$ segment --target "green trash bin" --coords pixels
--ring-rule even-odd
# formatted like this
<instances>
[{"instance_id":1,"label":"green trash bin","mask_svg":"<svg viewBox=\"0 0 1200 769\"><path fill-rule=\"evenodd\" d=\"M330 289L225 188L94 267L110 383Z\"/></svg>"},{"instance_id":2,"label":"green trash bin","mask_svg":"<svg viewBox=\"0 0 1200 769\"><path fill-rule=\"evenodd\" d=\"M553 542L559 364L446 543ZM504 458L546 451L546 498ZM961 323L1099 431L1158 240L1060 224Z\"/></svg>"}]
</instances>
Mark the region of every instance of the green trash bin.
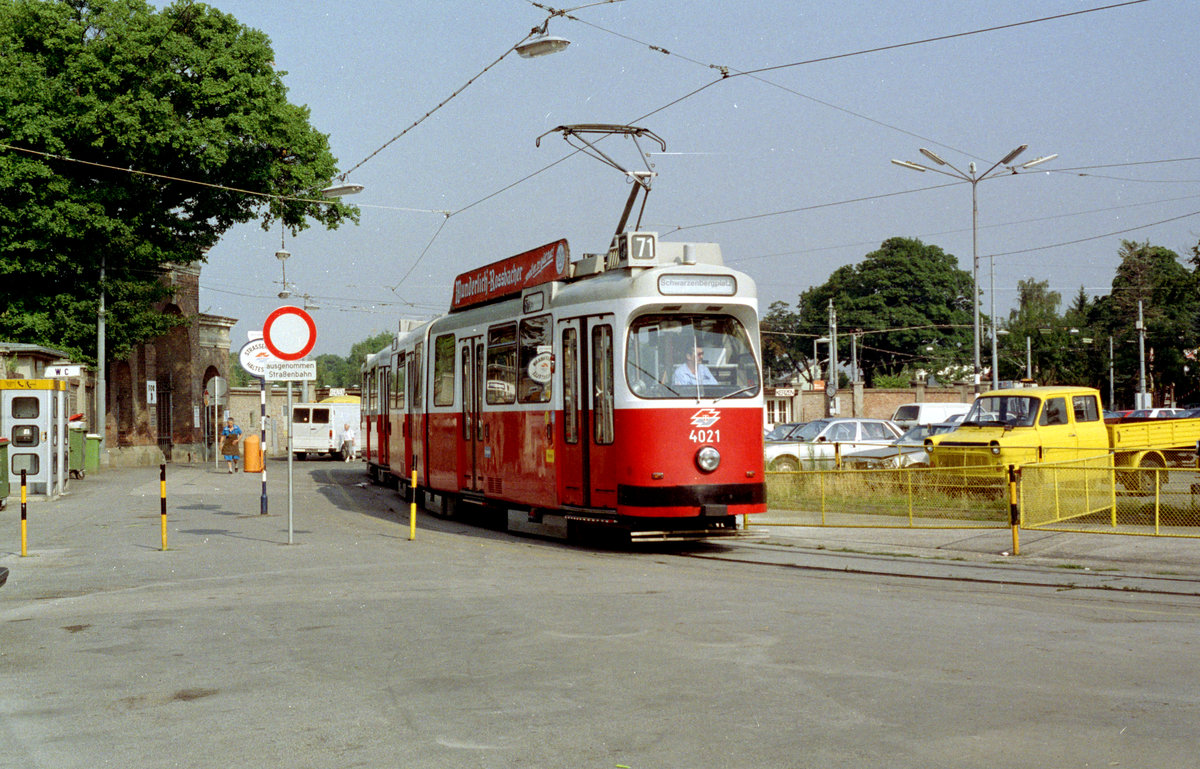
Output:
<instances>
[{"instance_id":1,"label":"green trash bin","mask_svg":"<svg viewBox=\"0 0 1200 769\"><path fill-rule=\"evenodd\" d=\"M88 433L86 437L85 471L91 473L99 471L101 435Z\"/></svg>"},{"instance_id":2,"label":"green trash bin","mask_svg":"<svg viewBox=\"0 0 1200 769\"><path fill-rule=\"evenodd\" d=\"M9 446L9 440L5 438L0 438L0 509L4 509L6 505L6 500L9 495L10 490L8 456Z\"/></svg>"},{"instance_id":3,"label":"green trash bin","mask_svg":"<svg viewBox=\"0 0 1200 769\"><path fill-rule=\"evenodd\" d=\"M86 472L85 468L86 450L86 427L82 425L68 425L68 470L71 478L83 478Z\"/></svg>"}]
</instances>

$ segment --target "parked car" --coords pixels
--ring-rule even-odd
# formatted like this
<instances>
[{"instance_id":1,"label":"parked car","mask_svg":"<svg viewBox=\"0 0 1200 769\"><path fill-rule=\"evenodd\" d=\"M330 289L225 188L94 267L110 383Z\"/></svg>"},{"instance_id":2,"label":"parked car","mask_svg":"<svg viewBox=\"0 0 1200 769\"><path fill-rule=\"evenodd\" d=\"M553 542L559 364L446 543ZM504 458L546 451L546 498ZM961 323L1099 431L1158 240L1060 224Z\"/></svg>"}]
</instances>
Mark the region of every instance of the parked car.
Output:
<instances>
[{"instance_id":1,"label":"parked car","mask_svg":"<svg viewBox=\"0 0 1200 769\"><path fill-rule=\"evenodd\" d=\"M780 441L787 440L790 435L801 427L807 423L801 422L794 422L790 423L782 423L777 425L764 435L764 441Z\"/></svg>"},{"instance_id":2,"label":"parked car","mask_svg":"<svg viewBox=\"0 0 1200 769\"><path fill-rule=\"evenodd\" d=\"M845 467L852 469L892 469L908 467L928 467L928 457L923 444L924 439L928 436L951 432L956 429L961 421L961 415L956 420L932 425L919 425L911 428L889 446L855 452L845 460Z\"/></svg>"},{"instance_id":3,"label":"parked car","mask_svg":"<svg viewBox=\"0 0 1200 769\"><path fill-rule=\"evenodd\" d=\"M1182 416L1185 410L1174 408L1152 408L1148 409L1138 409L1130 412L1122 417L1122 421L1136 421L1148 419L1154 419L1173 418Z\"/></svg>"},{"instance_id":4,"label":"parked car","mask_svg":"<svg viewBox=\"0 0 1200 769\"><path fill-rule=\"evenodd\" d=\"M764 464L769 470L785 472L803 469L829 469L834 467L838 456L846 457L859 451L886 446L901 436L903 431L889 420L854 418L827 418L809 422L791 434L788 440L764 443Z\"/></svg>"},{"instance_id":5,"label":"parked car","mask_svg":"<svg viewBox=\"0 0 1200 769\"><path fill-rule=\"evenodd\" d=\"M964 416L970 409L972 404L968 403L924 402L902 404L897 408L890 420L903 429L907 429L919 425L929 425L943 423L949 421L956 416Z\"/></svg>"}]
</instances>

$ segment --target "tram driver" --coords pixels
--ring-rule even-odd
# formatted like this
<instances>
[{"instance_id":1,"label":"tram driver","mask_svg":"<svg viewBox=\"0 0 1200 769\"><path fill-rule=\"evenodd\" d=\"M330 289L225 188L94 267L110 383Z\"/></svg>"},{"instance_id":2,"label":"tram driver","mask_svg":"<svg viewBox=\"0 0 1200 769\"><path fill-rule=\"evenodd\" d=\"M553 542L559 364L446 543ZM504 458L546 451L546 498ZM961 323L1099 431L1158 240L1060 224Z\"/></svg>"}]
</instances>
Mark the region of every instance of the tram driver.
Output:
<instances>
[{"instance_id":1,"label":"tram driver","mask_svg":"<svg viewBox=\"0 0 1200 769\"><path fill-rule=\"evenodd\" d=\"M685 362L678 365L675 369L673 375L673 385L697 385L718 384L717 380L709 369L703 362L703 353L701 349L693 346L685 353Z\"/></svg>"}]
</instances>

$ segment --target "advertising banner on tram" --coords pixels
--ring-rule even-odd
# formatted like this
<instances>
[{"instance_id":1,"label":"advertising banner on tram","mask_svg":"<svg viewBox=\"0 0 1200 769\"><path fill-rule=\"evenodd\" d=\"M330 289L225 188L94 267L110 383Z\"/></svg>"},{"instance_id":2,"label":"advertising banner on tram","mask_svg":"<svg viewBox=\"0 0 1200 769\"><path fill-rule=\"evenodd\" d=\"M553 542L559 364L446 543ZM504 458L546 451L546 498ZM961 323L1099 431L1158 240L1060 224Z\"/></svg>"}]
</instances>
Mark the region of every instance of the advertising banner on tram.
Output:
<instances>
[{"instance_id":1,"label":"advertising banner on tram","mask_svg":"<svg viewBox=\"0 0 1200 769\"><path fill-rule=\"evenodd\" d=\"M518 295L524 288L567 278L569 266L569 253L567 241L562 239L459 275L455 280L451 308L451 312L491 301L505 296Z\"/></svg>"}]
</instances>

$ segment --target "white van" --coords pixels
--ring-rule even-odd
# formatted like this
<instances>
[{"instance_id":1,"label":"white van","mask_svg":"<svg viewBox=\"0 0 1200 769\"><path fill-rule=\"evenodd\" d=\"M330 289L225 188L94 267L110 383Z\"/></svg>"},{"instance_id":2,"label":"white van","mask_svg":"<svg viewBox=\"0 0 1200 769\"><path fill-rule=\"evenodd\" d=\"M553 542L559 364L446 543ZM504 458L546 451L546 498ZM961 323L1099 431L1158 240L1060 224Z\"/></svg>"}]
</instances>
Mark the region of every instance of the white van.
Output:
<instances>
[{"instance_id":1,"label":"white van","mask_svg":"<svg viewBox=\"0 0 1200 769\"><path fill-rule=\"evenodd\" d=\"M892 417L892 421L906 430L915 426L926 426L941 423L955 421L965 415L970 410L972 403L920 402L901 405L897 408Z\"/></svg>"},{"instance_id":2,"label":"white van","mask_svg":"<svg viewBox=\"0 0 1200 769\"><path fill-rule=\"evenodd\" d=\"M360 427L361 403L322 402L294 404L292 410L292 449L297 459L304 459L308 454L326 455L342 458L341 450L344 428L347 423L357 432Z\"/></svg>"}]
</instances>

